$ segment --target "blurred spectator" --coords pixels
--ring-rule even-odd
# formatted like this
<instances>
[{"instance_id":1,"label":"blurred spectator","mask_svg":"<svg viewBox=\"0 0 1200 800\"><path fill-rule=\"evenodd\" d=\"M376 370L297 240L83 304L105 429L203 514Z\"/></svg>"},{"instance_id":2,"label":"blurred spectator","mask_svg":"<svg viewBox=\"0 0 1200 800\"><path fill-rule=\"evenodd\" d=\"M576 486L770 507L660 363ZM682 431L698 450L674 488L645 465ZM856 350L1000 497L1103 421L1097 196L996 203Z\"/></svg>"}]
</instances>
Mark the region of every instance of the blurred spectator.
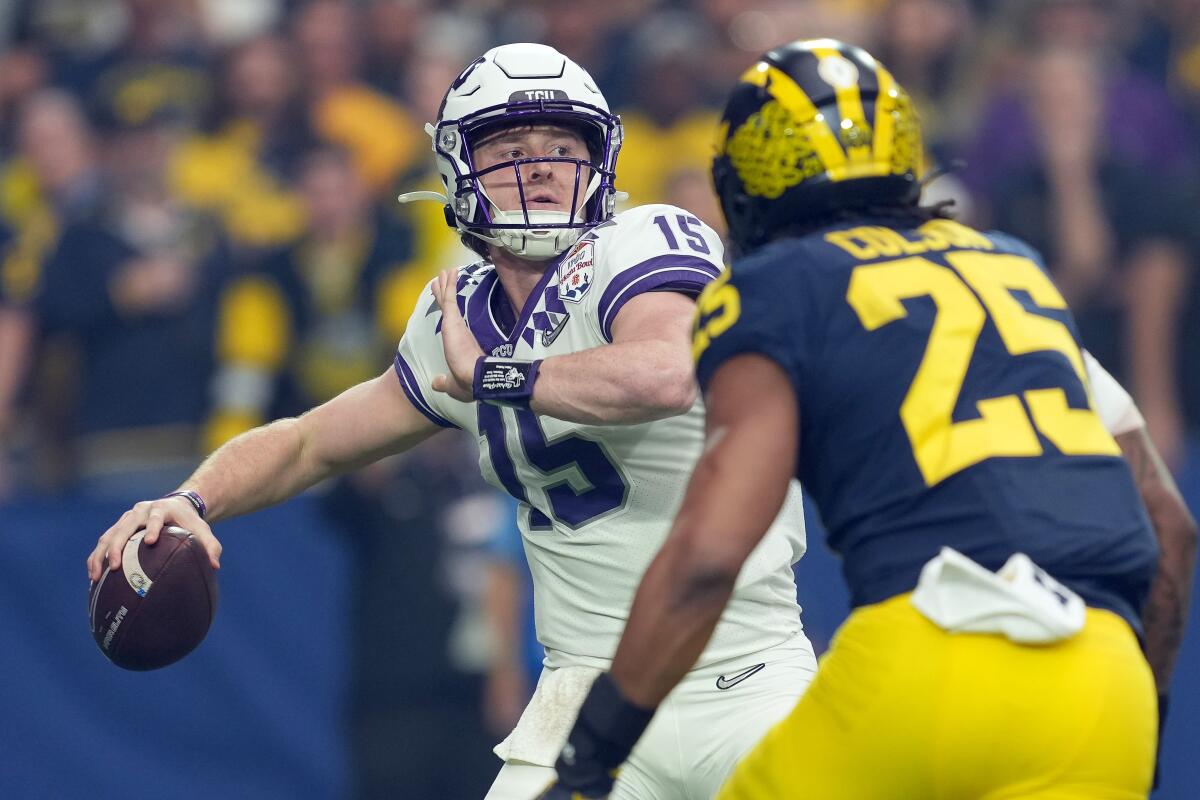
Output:
<instances>
[{"instance_id":1,"label":"blurred spectator","mask_svg":"<svg viewBox=\"0 0 1200 800\"><path fill-rule=\"evenodd\" d=\"M701 0L696 3L696 15L713 36L712 46L706 56L712 78L721 88L728 90L752 58L784 40L773 35L769 16L756 5L750 6L740 0Z\"/></svg>"},{"instance_id":2,"label":"blurred spectator","mask_svg":"<svg viewBox=\"0 0 1200 800\"><path fill-rule=\"evenodd\" d=\"M407 73L404 90L418 125L436 122L440 105L447 87L484 46L482 29L463 23L457 16L439 15L428 22L426 33ZM396 301L411 307L428 281L442 269L467 263L476 259L476 255L462 244L457 230L447 225L443 207L431 202L418 202L397 207L397 213L414 234L414 258L405 288ZM418 153L410 170L397 185L396 193L415 190L444 191L432 154L432 142L422 129Z\"/></svg>"},{"instance_id":3,"label":"blurred spectator","mask_svg":"<svg viewBox=\"0 0 1200 800\"><path fill-rule=\"evenodd\" d=\"M108 126L117 128L142 125L170 114L177 122L195 124L209 103L212 86L195 0L124 0L126 28L119 45L101 57L99 63L86 65L80 87L97 117Z\"/></svg>"},{"instance_id":4,"label":"blurred spectator","mask_svg":"<svg viewBox=\"0 0 1200 800\"><path fill-rule=\"evenodd\" d=\"M546 0L522 0L506 7L504 13L496 17L495 43L534 41L552 46L582 65L599 85L605 85L624 55L623 45L631 33L627 26L630 5L650 5L646 3L615 2L599 4L581 3L557 3ZM619 105L620 97L609 97L610 105Z\"/></svg>"},{"instance_id":5,"label":"blurred spectator","mask_svg":"<svg viewBox=\"0 0 1200 800\"><path fill-rule=\"evenodd\" d=\"M102 181L90 163L60 196L71 202L59 216L61 235L43 270L31 309L44 336L69 340L80 354L75 384L60 396L79 399L73 440L83 489L97 495L112 496L171 488L196 461L198 424L203 414L209 369L210 283L222 264L222 245L212 226L178 206L166 187L165 167L177 133L154 119L144 125L115 132L105 144L106 178ZM67 141L87 140L86 133L76 129Z\"/></svg>"},{"instance_id":6,"label":"blurred spectator","mask_svg":"<svg viewBox=\"0 0 1200 800\"><path fill-rule=\"evenodd\" d=\"M239 42L264 34L278 23L284 0L196 0L205 38L211 44L223 46Z\"/></svg>"},{"instance_id":7,"label":"blurred spectator","mask_svg":"<svg viewBox=\"0 0 1200 800\"><path fill-rule=\"evenodd\" d=\"M19 43L39 48L50 60L55 83L82 97L86 96L94 82L98 70L111 63L112 55L126 35L129 27L129 15L125 0L24 0L16 13L14 33Z\"/></svg>"},{"instance_id":8,"label":"blurred spectator","mask_svg":"<svg viewBox=\"0 0 1200 800\"><path fill-rule=\"evenodd\" d=\"M20 244L20 259L5 262L3 276L3 296L8 302L23 305L29 301L38 285L42 256L55 241L59 229L88 215L92 210L101 187L101 180L96 160L96 146L89 126L78 103L71 95L55 90L44 90L30 98L21 111L18 130L19 157L5 166L3 182L3 216L15 230Z\"/></svg>"},{"instance_id":9,"label":"blurred spectator","mask_svg":"<svg viewBox=\"0 0 1200 800\"><path fill-rule=\"evenodd\" d=\"M629 78L633 93L633 105L619 110L624 126L624 140L618 162L616 187L630 194L629 205L662 202L666 197L666 177L677 170L709 168L715 131L720 117L712 105L713 87L705 80L704 59L709 42L708 31L689 16L678 12L663 12L644 22L637 32Z\"/></svg>"},{"instance_id":10,"label":"blurred spectator","mask_svg":"<svg viewBox=\"0 0 1200 800\"><path fill-rule=\"evenodd\" d=\"M1178 403L1184 454L1181 460L1180 484L1194 511L1200 509L1200 238L1193 227L1193 247L1189 264L1181 265L1176 262L1156 276L1140 275L1145 292L1151 298L1160 298L1162 303L1145 314L1139 314L1139 319L1166 344L1161 357L1168 380L1177 381L1177 394L1165 394L1169 403L1173 399ZM1200 189L1191 195L1190 207L1195 208L1200 203ZM1162 314L1164 318L1156 321L1152 313ZM1160 438L1171 435L1169 428Z\"/></svg>"},{"instance_id":11,"label":"blurred spectator","mask_svg":"<svg viewBox=\"0 0 1200 800\"><path fill-rule=\"evenodd\" d=\"M220 218L234 246L252 250L283 245L299 236L305 222L303 205L291 187L299 157L312 138L299 105L299 95L289 43L276 36L260 36L234 47L226 57L218 96L207 132L191 137L179 147L172 165L172 181L181 198L195 208L212 212Z\"/></svg>"},{"instance_id":12,"label":"blurred spectator","mask_svg":"<svg viewBox=\"0 0 1200 800\"><path fill-rule=\"evenodd\" d=\"M480 603L487 537L511 511L492 488L485 487L472 463L478 455L470 437L445 434L372 471L338 483L326 502L334 519L347 531L357 555L354 576L353 638L350 735L355 766L356 800L391 800L395 798L482 798L496 773L497 760L490 749L496 742L480 722L487 639Z\"/></svg>"},{"instance_id":13,"label":"blurred spectator","mask_svg":"<svg viewBox=\"0 0 1200 800\"><path fill-rule=\"evenodd\" d=\"M518 505L514 499L506 495L500 499L504 512L496 516L496 524L489 547L482 603L488 627L491 649L483 697L483 718L489 733L500 741L512 731L529 700L541 672L544 650L537 640L534 621L532 580L517 519Z\"/></svg>"},{"instance_id":14,"label":"blurred spectator","mask_svg":"<svg viewBox=\"0 0 1200 800\"><path fill-rule=\"evenodd\" d=\"M36 322L35 301L42 283L43 265L57 243L61 229L89 216L101 191L94 140L77 100L61 91L45 90L33 95L20 110L17 126L18 156L6 165L2 179L3 253L0 263L0 498L15 484L15 476L5 477L5 466L17 450L30 451L36 443L40 447L37 456L39 472L61 473L64 454L59 444L65 435L59 424L67 413L61 392L53 391L54 377L62 374L49 349L50 358L42 364L36 379L51 382L50 402L38 404L28 424L18 429L19 403L33 361ZM30 438L37 428L43 433L40 442Z\"/></svg>"},{"instance_id":15,"label":"blurred spectator","mask_svg":"<svg viewBox=\"0 0 1200 800\"><path fill-rule=\"evenodd\" d=\"M1180 422L1172 369L1174 349L1168 337L1145 326L1161 323L1173 301L1170 292L1150 292L1147 275L1175 274L1186 268L1191 227L1184 190L1166 166L1140 163L1115 148L1103 127L1107 114L1100 66L1095 57L1078 50L1050 49L1030 59L1027 112L1036 130L1037 162L1010 170L992 197L994 224L1027 240L1044 254L1054 278L1074 311L1086 346L1121 379L1131 382L1151 432L1165 457L1178 464Z\"/></svg>"},{"instance_id":16,"label":"blurred spectator","mask_svg":"<svg viewBox=\"0 0 1200 800\"><path fill-rule=\"evenodd\" d=\"M31 346L32 327L26 315L12 309L0 306L0 505L14 492L16 477L10 464L15 409L17 401L16 393L27 367L28 354ZM11 241L11 233L0 225L0 254L6 255Z\"/></svg>"},{"instance_id":17,"label":"blurred spectator","mask_svg":"<svg viewBox=\"0 0 1200 800\"><path fill-rule=\"evenodd\" d=\"M978 72L972 63L977 54L973 46L971 8L966 0L890 0L879 21L877 55L913 99L920 115L926 148L935 155L935 161L946 161L948 148L968 129L972 110L970 84Z\"/></svg>"},{"instance_id":18,"label":"blurred spectator","mask_svg":"<svg viewBox=\"0 0 1200 800\"><path fill-rule=\"evenodd\" d=\"M441 188L422 125L434 121L446 86L476 54L501 41L547 41L588 66L626 123L617 184L636 202L674 202L722 231L709 173L717 100L757 54L793 37L835 36L874 47L920 107L935 165L959 154L980 215L1037 245L1075 308L1088 346L1134 389L1152 434L1194 505L1200 497L1200 238L1190 218L1200 203L1200 0L613 0L599 4L517 0L0 0L0 493L81 475L93 492L160 492L206 448L268 416L297 413L384 368L423 287L439 269L473 261L435 202L395 206L397 191ZM473 443L444 433L435 444L323 488L327 513L342 524L358 555L353 735L362 797L480 797L495 773L489 746L510 727L538 673L539 650L530 633L527 578L512 512L475 481ZM812 620L844 611L810 573ZM926 202L963 194L951 174L926 187ZM483 615L495 636L488 662ZM499 528L499 538L487 551L481 538Z\"/></svg>"},{"instance_id":19,"label":"blurred spectator","mask_svg":"<svg viewBox=\"0 0 1200 800\"><path fill-rule=\"evenodd\" d=\"M775 40L770 46L800 38L832 38L866 45L870 43L875 20L883 11L888 0L775 0L760 4L768 10Z\"/></svg>"},{"instance_id":20,"label":"blurred spectator","mask_svg":"<svg viewBox=\"0 0 1200 800\"><path fill-rule=\"evenodd\" d=\"M399 83L396 88L404 98L417 126L422 128L418 155L414 160L414 166L417 171L429 169L433 163L431 142L423 130L424 123L435 123L446 89L474 58L488 47L488 32L485 26L475 17L450 13L439 13L425 19L420 38Z\"/></svg>"},{"instance_id":21,"label":"blurred spectator","mask_svg":"<svg viewBox=\"0 0 1200 800\"><path fill-rule=\"evenodd\" d=\"M1035 44L1064 46L1069 48L1094 49L1107 47L1113 42L1115 19L1116 3L1111 0L1025 0L1022 7L1018 6L1019 21L1026 36Z\"/></svg>"},{"instance_id":22,"label":"blurred spectator","mask_svg":"<svg viewBox=\"0 0 1200 800\"><path fill-rule=\"evenodd\" d=\"M298 414L379 373L388 364L415 302L404 290L407 266L412 254L410 235L392 216L375 210L364 184L344 151L328 147L309 152L300 169L299 186L309 224L302 239L265 262L262 269L235 276L221 291L216 335L218 368L213 389L214 412L205 437L208 450L268 419Z\"/></svg>"},{"instance_id":23,"label":"blurred spectator","mask_svg":"<svg viewBox=\"0 0 1200 800\"><path fill-rule=\"evenodd\" d=\"M426 32L426 23L432 4L427 0L370 0L365 12L366 20L365 31L366 61L365 74L368 82L381 92L402 95L406 76L413 67L413 56Z\"/></svg>"},{"instance_id":24,"label":"blurred spectator","mask_svg":"<svg viewBox=\"0 0 1200 800\"><path fill-rule=\"evenodd\" d=\"M1200 240L1191 225L1186 205L1166 209L1172 216L1173 236L1148 241L1131 261L1128 278L1129 312L1128 348L1131 384L1147 422L1147 430L1171 469L1191 473L1180 477L1181 484L1190 486L1192 503L1200 502L1200 452L1200 280L1196 274L1200 250ZM1161 199L1159 207L1185 201L1194 208L1196 200L1176 195Z\"/></svg>"},{"instance_id":25,"label":"blurred spectator","mask_svg":"<svg viewBox=\"0 0 1200 800\"><path fill-rule=\"evenodd\" d=\"M313 0L297 11L292 28L293 39L298 49L302 84L310 125L320 137L350 151L356 167L374 194L390 188L396 176L409 167L417 153L420 129L396 101L370 87L361 80L363 38L361 29L362 21L356 6L334 0Z\"/></svg>"},{"instance_id":26,"label":"blurred spectator","mask_svg":"<svg viewBox=\"0 0 1200 800\"><path fill-rule=\"evenodd\" d=\"M1162 71L1156 73L1182 102L1190 118L1195 143L1200 144L1200 0L1160 0L1151 4L1146 16L1154 23L1145 27L1152 32L1144 40L1141 48L1132 54L1145 69Z\"/></svg>"},{"instance_id":27,"label":"blurred spectator","mask_svg":"<svg viewBox=\"0 0 1200 800\"><path fill-rule=\"evenodd\" d=\"M723 94L751 61L761 53L785 42L800 38L836 38L866 46L871 44L870 37L874 21L881 13L886 0L760 0L751 4L740 0L703 0L690 4L697 15L703 17L716 39L702 55L709 66L710 80L716 79Z\"/></svg>"},{"instance_id":28,"label":"blurred spectator","mask_svg":"<svg viewBox=\"0 0 1200 800\"><path fill-rule=\"evenodd\" d=\"M724 217L713 189L711 175L708 169L693 165L686 165L671 172L665 177L663 202L685 209L699 218L724 238L727 232Z\"/></svg>"},{"instance_id":29,"label":"blurred spectator","mask_svg":"<svg viewBox=\"0 0 1200 800\"><path fill-rule=\"evenodd\" d=\"M963 148L967 161L963 177L981 205L991 202L997 186L1011 170L1028 168L1037 158L1040 130L1032 115L1027 92L1046 80L1035 71L1036 53L1047 50L1074 50L1087 52L1096 63L1101 118L1099 127L1109 153L1123 163L1171 173L1193 169L1197 161L1184 120L1162 86L1128 68L1119 58L1113 41L1114 9L1108 0L1028 0L1016 24L1020 42L1015 83L1002 84L984 103L978 119L975 138Z\"/></svg>"},{"instance_id":30,"label":"blurred spectator","mask_svg":"<svg viewBox=\"0 0 1200 800\"><path fill-rule=\"evenodd\" d=\"M18 109L34 91L46 85L49 75L49 67L39 50L32 45L9 49L6 53L0 47L0 148L7 150L13 145L15 123Z\"/></svg>"}]
</instances>

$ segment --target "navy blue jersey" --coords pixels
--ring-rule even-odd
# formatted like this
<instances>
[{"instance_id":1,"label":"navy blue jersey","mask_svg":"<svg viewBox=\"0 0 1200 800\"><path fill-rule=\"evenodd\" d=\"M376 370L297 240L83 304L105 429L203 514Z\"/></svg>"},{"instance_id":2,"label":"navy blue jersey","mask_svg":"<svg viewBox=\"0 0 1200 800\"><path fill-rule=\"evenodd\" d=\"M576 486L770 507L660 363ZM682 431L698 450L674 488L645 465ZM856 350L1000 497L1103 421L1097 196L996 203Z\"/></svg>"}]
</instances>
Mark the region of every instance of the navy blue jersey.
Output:
<instances>
[{"instance_id":1,"label":"navy blue jersey","mask_svg":"<svg viewBox=\"0 0 1200 800\"><path fill-rule=\"evenodd\" d=\"M1118 447L1091 409L1086 376L1071 315L1030 247L1004 234L982 234L955 222L940 219L912 228L866 220L828 227L800 238L781 239L737 262L700 299L694 348L702 387L724 360L743 352L762 353L779 364L790 377L799 403L800 451L796 474L818 505L833 550L840 554L854 605L873 603L915 588L921 567L945 545L994 570L1016 551L1023 552L1093 605L1118 612L1138 629L1137 615L1156 565L1157 545L1131 475Z\"/></svg>"}]
</instances>

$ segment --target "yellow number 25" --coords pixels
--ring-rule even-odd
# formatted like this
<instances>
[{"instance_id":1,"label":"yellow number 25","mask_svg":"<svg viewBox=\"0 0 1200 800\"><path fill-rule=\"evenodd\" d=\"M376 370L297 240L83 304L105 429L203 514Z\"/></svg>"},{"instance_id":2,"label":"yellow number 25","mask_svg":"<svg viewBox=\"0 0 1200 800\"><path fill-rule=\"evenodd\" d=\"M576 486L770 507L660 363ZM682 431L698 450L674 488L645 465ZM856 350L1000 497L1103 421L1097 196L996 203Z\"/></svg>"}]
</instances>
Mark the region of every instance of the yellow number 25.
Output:
<instances>
[{"instance_id":1,"label":"yellow number 25","mask_svg":"<svg viewBox=\"0 0 1200 800\"><path fill-rule=\"evenodd\" d=\"M1031 457L1043 453L1035 428L1065 455L1119 455L1119 448L1093 411L1082 356L1068 329L1062 322L1027 311L1012 294L1013 290L1025 291L1038 307L1063 310L1067 305L1048 277L1031 260L1015 255L961 251L945 255L953 270L917 256L857 267L852 274L846 297L864 327L872 331L907 316L902 300L928 295L936 306L935 320L920 364L899 411L918 466L929 487L974 464L996 456ZM979 335L989 314L1009 354L1016 356L1037 351L1056 351L1067 357L1089 398L1088 409L1070 409L1062 387L1023 391L1028 416L1017 394L979 400L977 419L954 422L952 417Z\"/></svg>"},{"instance_id":2,"label":"yellow number 25","mask_svg":"<svg viewBox=\"0 0 1200 800\"><path fill-rule=\"evenodd\" d=\"M741 317L741 298L737 288L730 283L731 271L726 268L718 278L708 285L697 300L697 308L693 330L693 361L697 361L713 340L725 332Z\"/></svg>"}]
</instances>

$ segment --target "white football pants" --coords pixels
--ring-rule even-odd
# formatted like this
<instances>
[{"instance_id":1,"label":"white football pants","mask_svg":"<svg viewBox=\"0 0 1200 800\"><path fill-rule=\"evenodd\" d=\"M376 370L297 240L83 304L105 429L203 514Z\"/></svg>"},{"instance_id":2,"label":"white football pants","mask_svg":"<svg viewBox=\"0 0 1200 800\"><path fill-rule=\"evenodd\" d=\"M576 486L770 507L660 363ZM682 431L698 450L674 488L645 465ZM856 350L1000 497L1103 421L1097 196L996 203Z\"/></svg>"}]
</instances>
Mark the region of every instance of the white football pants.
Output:
<instances>
[{"instance_id":1,"label":"white football pants","mask_svg":"<svg viewBox=\"0 0 1200 800\"><path fill-rule=\"evenodd\" d=\"M817 663L810 643L802 632L787 641L761 651L691 671L665 699L619 775L611 800L696 800L713 797L740 758L773 726L788 714L815 675ZM485 800L533 800L554 778L553 761L565 741L565 729L538 748L537 763L510 756L486 796ZM537 704L537 694L554 681L549 668L542 673L531 709ZM513 735L520 733L522 726L532 729L541 722L527 711ZM575 709L569 713L572 721L583 698L577 695Z\"/></svg>"}]
</instances>

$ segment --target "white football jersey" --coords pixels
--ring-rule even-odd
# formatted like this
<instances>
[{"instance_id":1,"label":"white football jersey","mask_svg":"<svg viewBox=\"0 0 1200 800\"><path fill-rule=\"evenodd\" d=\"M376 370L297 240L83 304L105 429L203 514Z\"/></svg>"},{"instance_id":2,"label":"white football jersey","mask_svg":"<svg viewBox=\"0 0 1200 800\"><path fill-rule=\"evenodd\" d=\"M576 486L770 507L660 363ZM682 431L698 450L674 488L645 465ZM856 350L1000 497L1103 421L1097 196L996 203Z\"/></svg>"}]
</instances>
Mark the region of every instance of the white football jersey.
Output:
<instances>
[{"instance_id":1,"label":"white football jersey","mask_svg":"<svg viewBox=\"0 0 1200 800\"><path fill-rule=\"evenodd\" d=\"M686 415L635 425L584 425L484 403L463 403L431 389L432 377L448 371L440 338L441 315L430 288L425 288L398 348L396 371L410 400L435 423L471 431L479 442L481 470L489 482L515 496L521 504L519 521L534 582L536 627L550 666L608 666L620 638L639 580L666 537L704 443L703 408L699 400ZM645 291L677 291L694 296L723 269L721 241L715 232L684 210L668 205L647 205L628 210L584 234L545 275L521 310L511 309L493 265L484 261L459 270L458 307L486 354L525 359L545 359L610 344L613 320L627 301ZM741 570L734 595L699 663L740 656L785 640L801 629L791 566L804 552L805 538L799 488L794 484L780 517Z\"/></svg>"}]
</instances>

